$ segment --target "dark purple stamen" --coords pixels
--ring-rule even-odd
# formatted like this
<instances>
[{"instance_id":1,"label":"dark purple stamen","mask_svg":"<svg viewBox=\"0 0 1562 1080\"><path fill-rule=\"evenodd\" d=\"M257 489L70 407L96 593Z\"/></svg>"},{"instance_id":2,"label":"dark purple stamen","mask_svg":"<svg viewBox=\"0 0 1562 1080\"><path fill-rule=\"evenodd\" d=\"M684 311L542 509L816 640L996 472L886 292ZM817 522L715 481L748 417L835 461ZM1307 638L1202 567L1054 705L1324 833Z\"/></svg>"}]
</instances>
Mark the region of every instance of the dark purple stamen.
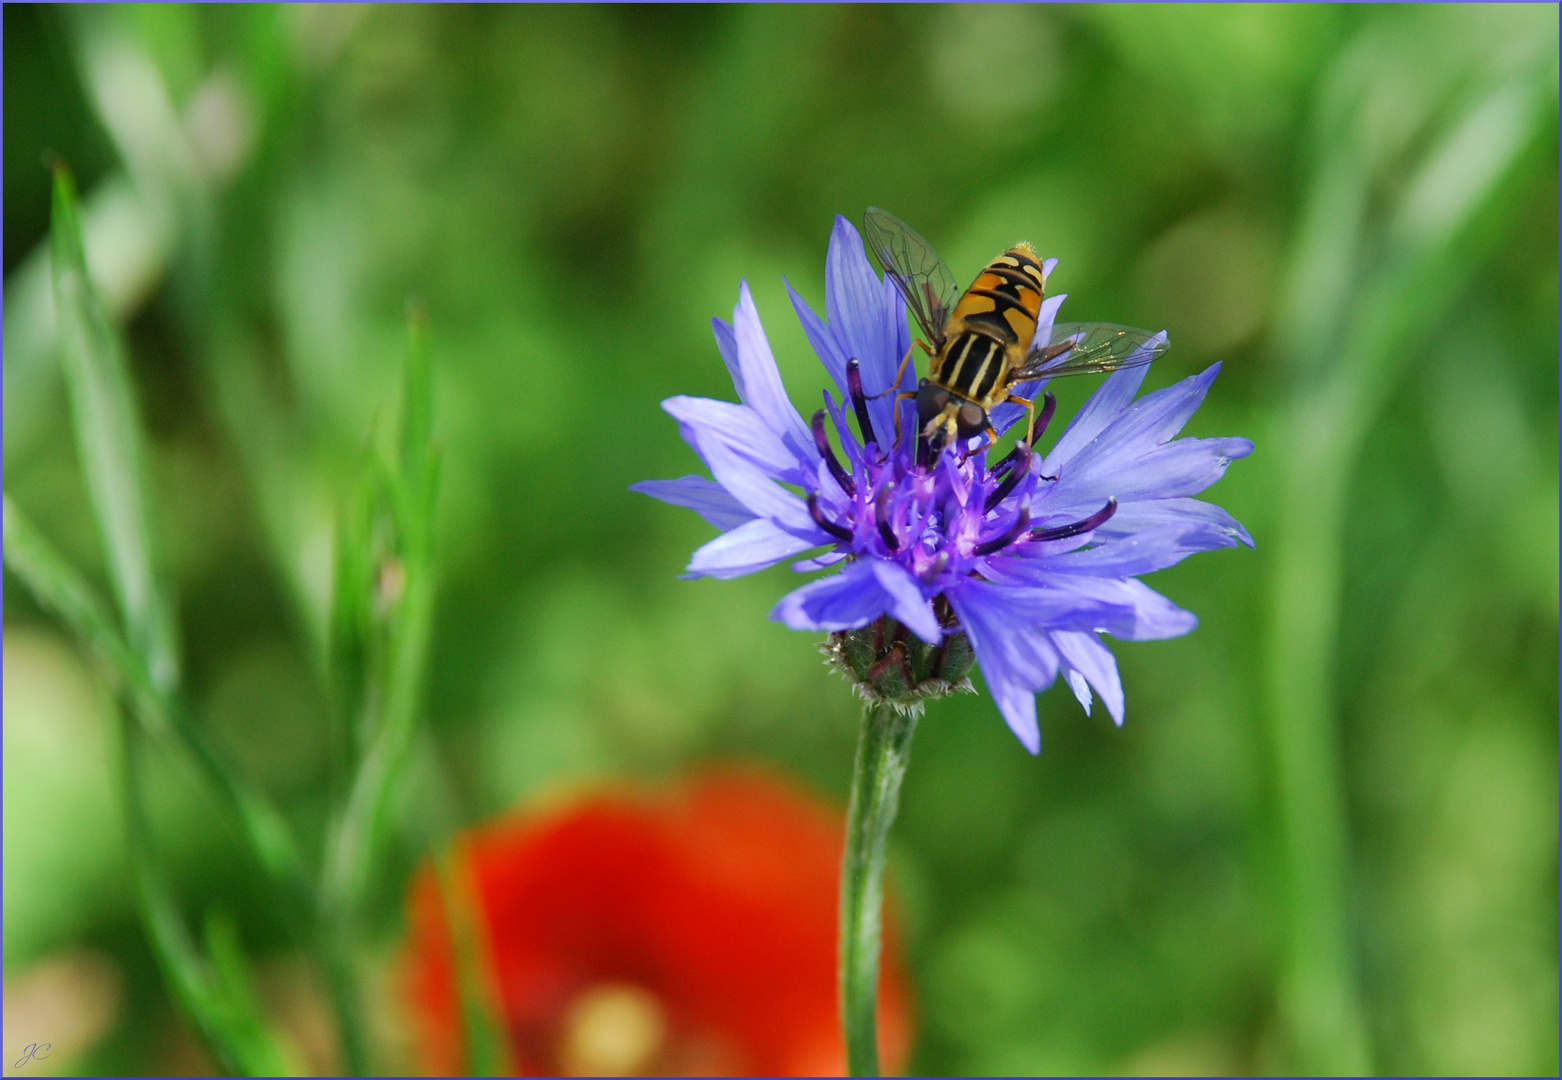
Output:
<instances>
[{"instance_id":1,"label":"dark purple stamen","mask_svg":"<svg viewBox=\"0 0 1562 1080\"><path fill-rule=\"evenodd\" d=\"M877 442L867 407L867 400L863 388L859 362L853 358L848 360L846 368L848 391L865 445Z\"/></svg>"},{"instance_id":2,"label":"dark purple stamen","mask_svg":"<svg viewBox=\"0 0 1562 1080\"><path fill-rule=\"evenodd\" d=\"M831 474L848 497L855 496L855 488L851 477L845 470L837 458L830 443L825 430L825 410L819 410L812 416L811 429L816 447L823 458Z\"/></svg>"},{"instance_id":3,"label":"dark purple stamen","mask_svg":"<svg viewBox=\"0 0 1562 1080\"><path fill-rule=\"evenodd\" d=\"M1028 528L1030 520L1030 508L1022 507L1012 524L1001 534L975 546L972 551L973 556L980 557L995 553L1007 547L1020 537Z\"/></svg>"},{"instance_id":4,"label":"dark purple stamen","mask_svg":"<svg viewBox=\"0 0 1562 1080\"><path fill-rule=\"evenodd\" d=\"M1057 406L1056 397L1048 390L1044 395L1043 405L1042 409L1035 419L1028 442L1032 447L1040 439L1049 425Z\"/></svg>"},{"instance_id":5,"label":"dark purple stamen","mask_svg":"<svg viewBox=\"0 0 1562 1080\"><path fill-rule=\"evenodd\" d=\"M886 546L891 552L899 549L899 540L892 527L889 517L888 501L892 491L892 485L886 485L878 491L874 501L875 515L878 531Z\"/></svg>"},{"instance_id":6,"label":"dark purple stamen","mask_svg":"<svg viewBox=\"0 0 1562 1080\"><path fill-rule=\"evenodd\" d=\"M825 516L819 503L817 494L810 494L807 498L807 506L810 516L821 529L843 541L852 541L852 532L839 524L830 520Z\"/></svg>"},{"instance_id":7,"label":"dark purple stamen","mask_svg":"<svg viewBox=\"0 0 1562 1080\"><path fill-rule=\"evenodd\" d=\"M1009 496L1027 473L1033 461L1033 455L1026 443L1018 443L1011 453L1013 461L1007 476L987 497L984 507L984 512L990 512Z\"/></svg>"},{"instance_id":8,"label":"dark purple stamen","mask_svg":"<svg viewBox=\"0 0 1562 1080\"><path fill-rule=\"evenodd\" d=\"M1109 497L1106 503L1100 510L1086 518L1068 525L1034 530L1030 535L1031 541L1049 541L1065 539L1088 532L1098 527L1112 517L1116 513L1117 505L1116 497Z\"/></svg>"}]
</instances>

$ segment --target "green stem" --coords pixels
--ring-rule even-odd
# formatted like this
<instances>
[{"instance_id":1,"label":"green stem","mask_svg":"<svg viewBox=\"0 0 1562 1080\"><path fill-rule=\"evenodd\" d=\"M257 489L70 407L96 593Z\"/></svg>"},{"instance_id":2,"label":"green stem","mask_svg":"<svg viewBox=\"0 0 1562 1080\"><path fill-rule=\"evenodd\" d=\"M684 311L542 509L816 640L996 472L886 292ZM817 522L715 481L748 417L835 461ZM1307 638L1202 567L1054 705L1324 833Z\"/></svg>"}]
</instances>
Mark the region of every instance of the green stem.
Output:
<instances>
[{"instance_id":1,"label":"green stem","mask_svg":"<svg viewBox=\"0 0 1562 1080\"><path fill-rule=\"evenodd\" d=\"M317 928L315 948L326 977L328 994L337 1022L344 1069L349 1076L369 1076L368 1044L362 1020L363 998L353 943L356 939L356 925L345 921L333 921L326 912Z\"/></svg>"},{"instance_id":2,"label":"green stem","mask_svg":"<svg viewBox=\"0 0 1562 1080\"><path fill-rule=\"evenodd\" d=\"M880 700L868 700L864 705L850 800L841 888L839 955L839 989L850 1076L878 1076L877 1003L882 924L883 886L888 834L898 808L899 791L909 760L910 745L921 710L919 705L903 710Z\"/></svg>"},{"instance_id":3,"label":"green stem","mask_svg":"<svg viewBox=\"0 0 1562 1080\"><path fill-rule=\"evenodd\" d=\"M248 968L231 935L221 958L213 949L215 964L205 959L189 934L155 852L136 760L139 741L147 736L121 706L121 788L129 858L137 903L151 946L171 990L194 1021L223 1067L231 1074L249 1076L287 1075L293 1069L268 1027L248 976Z\"/></svg>"}]
</instances>

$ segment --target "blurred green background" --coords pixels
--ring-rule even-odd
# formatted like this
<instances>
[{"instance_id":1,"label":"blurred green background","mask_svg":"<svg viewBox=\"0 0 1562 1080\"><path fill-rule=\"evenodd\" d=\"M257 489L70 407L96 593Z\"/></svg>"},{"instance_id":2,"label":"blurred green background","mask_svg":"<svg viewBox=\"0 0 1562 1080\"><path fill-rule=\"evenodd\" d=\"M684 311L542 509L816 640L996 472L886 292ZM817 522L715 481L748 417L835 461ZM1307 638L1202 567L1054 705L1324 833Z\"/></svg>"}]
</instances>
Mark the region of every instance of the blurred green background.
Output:
<instances>
[{"instance_id":1,"label":"blurred green background","mask_svg":"<svg viewBox=\"0 0 1562 1080\"><path fill-rule=\"evenodd\" d=\"M676 580L707 525L624 489L698 467L657 402L675 393L733 396L708 329L748 277L793 398L809 413L824 379L787 304L782 275L818 307L832 215L886 205L933 240L960 279L1020 237L1056 257L1066 316L1169 329L1175 348L1148 376L1153 387L1226 363L1190 434L1251 436L1258 449L1208 495L1250 526L1258 548L1200 556L1149 581L1202 619L1184 640L1117 646L1129 707L1122 731L1056 687L1041 698L1044 753L1027 756L982 695L934 704L918 735L892 855L921 1015L914 1071L936 1073L1556 1073L1558 1065L1557 9L1548 6L6 7L4 11L5 488L75 562L105 580L55 355L47 273L50 152L69 160L82 183L91 269L128 336L136 388L150 431L157 531L177 589L190 692L204 726L318 839L327 772L321 661L334 519L375 417L393 406L409 296L430 313L442 463L440 584L425 728L375 934L393 954L403 879L439 830L492 815L547 786L602 775L664 776L707 757L762 758L843 801L856 731L854 701L804 637L765 619L796 576L784 567L732 582ZM4 874L7 1071L24 1043L56 1036L57 1055L24 1071L160 1072L206 1067L165 992L135 917L116 805L110 701L65 637L5 578ZM263 996L304 1050L329 1041L315 987L226 818L172 755L153 784L159 841L187 906L230 910L260 965ZM1066 417L1093 386L1057 387Z\"/></svg>"}]
</instances>

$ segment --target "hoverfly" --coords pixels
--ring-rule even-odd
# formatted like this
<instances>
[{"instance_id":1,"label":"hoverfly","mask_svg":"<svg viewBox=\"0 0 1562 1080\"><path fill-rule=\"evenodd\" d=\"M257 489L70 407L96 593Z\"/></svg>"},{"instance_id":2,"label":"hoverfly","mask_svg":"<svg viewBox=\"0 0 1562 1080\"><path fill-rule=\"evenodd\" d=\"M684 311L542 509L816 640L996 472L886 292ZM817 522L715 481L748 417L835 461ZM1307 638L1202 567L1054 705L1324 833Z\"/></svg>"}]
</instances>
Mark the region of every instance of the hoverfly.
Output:
<instances>
[{"instance_id":1,"label":"hoverfly","mask_svg":"<svg viewBox=\"0 0 1562 1080\"><path fill-rule=\"evenodd\" d=\"M1169 348L1166 339L1142 330L1103 323L1058 323L1044 343L1034 341L1045 286L1043 266L1029 243L1018 243L989 263L962 294L947 266L923 237L886 210L870 206L863 219L867 241L906 302L926 340L915 342L931 355L929 371L914 394L899 394L898 398L915 398L920 440L929 457L949 442L984 434L989 446L998 439L987 414L998 404L1011 401L1033 411L1032 401L1011 393L1014 386L1039 379L1110 371L1151 363ZM897 387L912 354L909 350L895 379Z\"/></svg>"}]
</instances>

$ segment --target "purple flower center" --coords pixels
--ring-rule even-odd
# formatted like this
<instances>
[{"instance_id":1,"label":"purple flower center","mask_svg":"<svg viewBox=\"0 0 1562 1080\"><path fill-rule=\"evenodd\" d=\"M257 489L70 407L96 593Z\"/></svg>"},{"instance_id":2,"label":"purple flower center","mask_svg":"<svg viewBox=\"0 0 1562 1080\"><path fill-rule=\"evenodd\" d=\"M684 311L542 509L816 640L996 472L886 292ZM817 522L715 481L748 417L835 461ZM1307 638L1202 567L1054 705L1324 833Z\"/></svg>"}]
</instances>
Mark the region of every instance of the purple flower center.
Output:
<instances>
[{"instance_id":1,"label":"purple flower center","mask_svg":"<svg viewBox=\"0 0 1562 1080\"><path fill-rule=\"evenodd\" d=\"M1018 546L1076 538L1103 524L1116 510L1115 499L1082 520L1032 530L1030 505L1040 483L1056 483L1059 478L1039 475L1032 446L1044 433L1056 409L1055 397L1047 392L1030 433L989 469L986 446L972 451L953 445L946 446L928 463L917 452L917 434L907 423L889 450L880 450L856 360L846 365L849 397L861 437L859 442L837 411L835 420L847 461L843 463L829 440L824 408L813 414L810 428L825 469L804 479L808 511L815 524L838 541L835 548L844 554L897 562L932 591L964 575L982 576L985 560Z\"/></svg>"}]
</instances>

